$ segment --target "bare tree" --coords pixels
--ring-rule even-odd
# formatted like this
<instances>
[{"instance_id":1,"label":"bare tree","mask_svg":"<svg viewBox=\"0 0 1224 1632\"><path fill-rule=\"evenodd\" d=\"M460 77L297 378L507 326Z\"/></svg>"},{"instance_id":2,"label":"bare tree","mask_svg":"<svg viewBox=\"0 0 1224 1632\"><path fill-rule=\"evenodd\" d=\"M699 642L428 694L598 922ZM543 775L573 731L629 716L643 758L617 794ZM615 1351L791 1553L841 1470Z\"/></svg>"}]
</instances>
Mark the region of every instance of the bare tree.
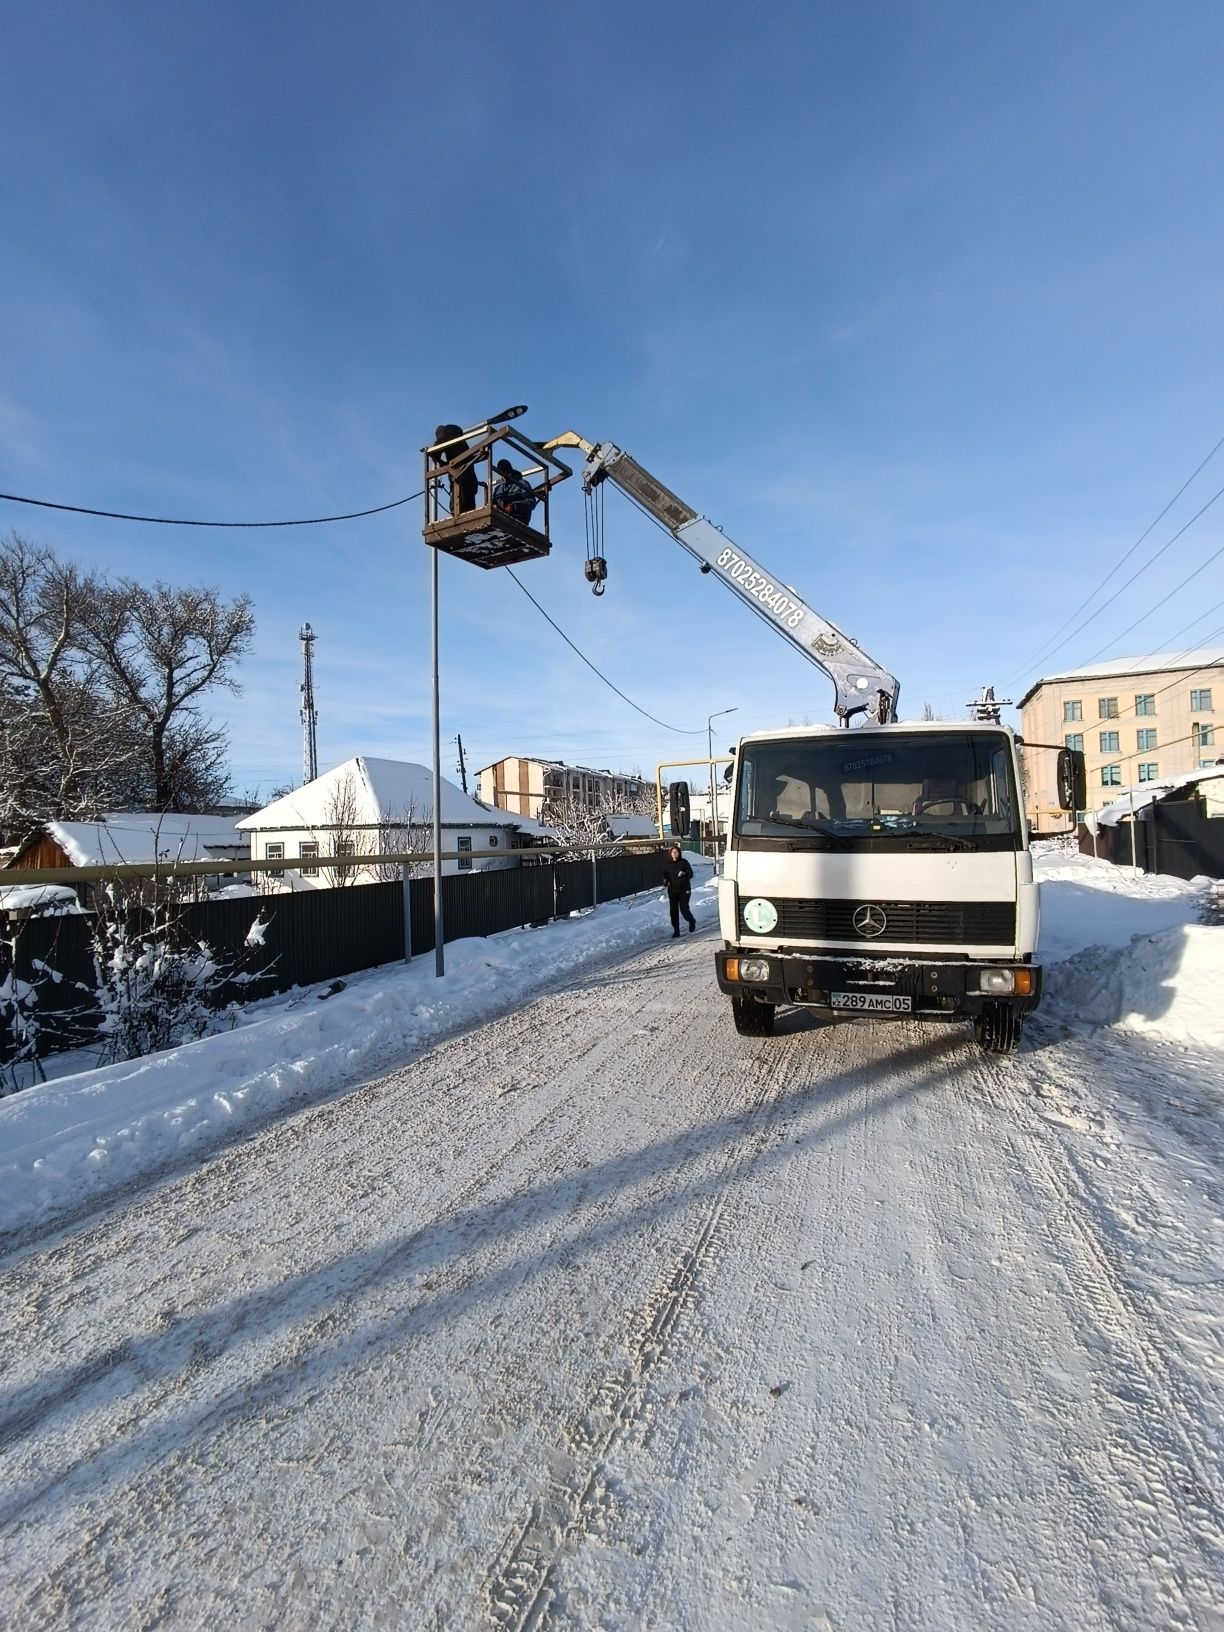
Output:
<instances>
[{"instance_id":1,"label":"bare tree","mask_svg":"<svg viewBox=\"0 0 1224 1632\"><path fill-rule=\"evenodd\" d=\"M197 706L203 693L217 687L237 692L236 665L249 649L254 629L253 608L246 595L227 603L215 588L200 585L179 590L160 582L150 587L127 580L101 587L82 618L85 647L97 660L110 691L139 724L142 753L141 771L149 806L156 810L196 809L215 802L225 790L226 733L203 718Z\"/></svg>"},{"instance_id":2,"label":"bare tree","mask_svg":"<svg viewBox=\"0 0 1224 1632\"><path fill-rule=\"evenodd\" d=\"M19 834L46 818L96 813L110 794L130 752L118 710L99 685L96 665L82 646L85 614L99 592L98 581L71 564L62 564L50 550L13 533L0 540L0 759L5 791L0 819L6 832Z\"/></svg>"},{"instance_id":3,"label":"bare tree","mask_svg":"<svg viewBox=\"0 0 1224 1632\"><path fill-rule=\"evenodd\" d=\"M611 837L607 816L618 813L601 798L586 800L567 791L562 797L543 802L539 819L542 825L555 830L558 836L555 842L562 847L557 853L557 859L575 859L590 852L593 846L608 844Z\"/></svg>"}]
</instances>

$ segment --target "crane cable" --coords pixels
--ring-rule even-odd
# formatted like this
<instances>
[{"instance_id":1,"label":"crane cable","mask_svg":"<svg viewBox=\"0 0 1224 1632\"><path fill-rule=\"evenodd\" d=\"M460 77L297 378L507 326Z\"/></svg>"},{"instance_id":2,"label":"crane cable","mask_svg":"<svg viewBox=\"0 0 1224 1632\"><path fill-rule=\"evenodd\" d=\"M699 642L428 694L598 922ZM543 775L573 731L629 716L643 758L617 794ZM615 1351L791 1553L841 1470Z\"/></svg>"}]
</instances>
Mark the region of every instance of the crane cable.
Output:
<instances>
[{"instance_id":1,"label":"crane cable","mask_svg":"<svg viewBox=\"0 0 1224 1632\"><path fill-rule=\"evenodd\" d=\"M601 482L593 489L584 487L585 574L596 596L602 596L606 589L607 567L604 551L604 490Z\"/></svg>"}]
</instances>

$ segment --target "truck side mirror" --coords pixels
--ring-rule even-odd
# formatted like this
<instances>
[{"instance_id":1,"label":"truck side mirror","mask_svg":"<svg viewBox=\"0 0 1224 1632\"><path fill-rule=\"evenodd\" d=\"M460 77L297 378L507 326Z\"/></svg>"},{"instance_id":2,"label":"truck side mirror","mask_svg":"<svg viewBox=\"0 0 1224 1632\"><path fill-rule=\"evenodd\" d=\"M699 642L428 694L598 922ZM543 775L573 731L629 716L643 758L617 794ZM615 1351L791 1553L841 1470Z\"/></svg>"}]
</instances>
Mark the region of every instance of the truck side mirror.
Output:
<instances>
[{"instance_id":1,"label":"truck side mirror","mask_svg":"<svg viewBox=\"0 0 1224 1632\"><path fill-rule=\"evenodd\" d=\"M1064 748L1058 751L1056 779L1059 804L1061 809L1067 811L1085 810L1087 801L1086 761L1083 751Z\"/></svg>"},{"instance_id":2,"label":"truck side mirror","mask_svg":"<svg viewBox=\"0 0 1224 1632\"><path fill-rule=\"evenodd\" d=\"M669 784L669 818L672 835L677 837L688 836L691 824L689 789L687 782L681 781Z\"/></svg>"}]
</instances>

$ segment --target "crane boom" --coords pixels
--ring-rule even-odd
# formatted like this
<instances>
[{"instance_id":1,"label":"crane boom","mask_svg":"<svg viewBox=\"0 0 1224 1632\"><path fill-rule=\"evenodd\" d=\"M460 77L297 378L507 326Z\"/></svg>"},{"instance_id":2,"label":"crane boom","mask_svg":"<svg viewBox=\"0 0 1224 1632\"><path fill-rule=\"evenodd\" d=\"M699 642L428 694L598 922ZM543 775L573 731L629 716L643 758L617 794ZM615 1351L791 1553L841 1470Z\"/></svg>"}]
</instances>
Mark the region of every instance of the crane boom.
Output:
<instances>
[{"instance_id":1,"label":"crane boom","mask_svg":"<svg viewBox=\"0 0 1224 1632\"><path fill-rule=\"evenodd\" d=\"M844 724L860 712L881 725L895 721L900 684L835 625L809 607L792 589L782 584L729 539L708 520L700 516L620 448L609 442L591 443L571 430L541 445L549 451L559 447L575 447L587 454L582 483L587 492L608 478L669 532L676 542L700 563L702 572L713 572L739 599L833 680L836 691L835 709Z\"/></svg>"}]
</instances>

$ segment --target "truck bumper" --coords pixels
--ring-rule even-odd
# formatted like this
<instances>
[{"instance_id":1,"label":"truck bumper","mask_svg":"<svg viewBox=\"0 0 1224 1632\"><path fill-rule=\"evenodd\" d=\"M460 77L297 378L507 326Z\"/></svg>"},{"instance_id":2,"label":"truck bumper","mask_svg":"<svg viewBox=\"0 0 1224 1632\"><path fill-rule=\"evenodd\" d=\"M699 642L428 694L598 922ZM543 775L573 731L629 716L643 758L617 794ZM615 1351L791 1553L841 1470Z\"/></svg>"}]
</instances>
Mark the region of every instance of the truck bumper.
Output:
<instances>
[{"instance_id":1,"label":"truck bumper","mask_svg":"<svg viewBox=\"0 0 1224 1632\"><path fill-rule=\"evenodd\" d=\"M1042 966L1020 960L947 960L900 957L870 961L817 954L770 953L733 949L716 952L716 970L719 987L725 994L771 1004L791 1004L880 1018L964 1019L976 1017L999 1003L1023 1015L1035 1009L1041 997ZM982 990L982 977L1010 971L1014 982L1031 986L1029 992ZM766 980L730 978L728 964L735 970L743 961L768 963Z\"/></svg>"}]
</instances>

